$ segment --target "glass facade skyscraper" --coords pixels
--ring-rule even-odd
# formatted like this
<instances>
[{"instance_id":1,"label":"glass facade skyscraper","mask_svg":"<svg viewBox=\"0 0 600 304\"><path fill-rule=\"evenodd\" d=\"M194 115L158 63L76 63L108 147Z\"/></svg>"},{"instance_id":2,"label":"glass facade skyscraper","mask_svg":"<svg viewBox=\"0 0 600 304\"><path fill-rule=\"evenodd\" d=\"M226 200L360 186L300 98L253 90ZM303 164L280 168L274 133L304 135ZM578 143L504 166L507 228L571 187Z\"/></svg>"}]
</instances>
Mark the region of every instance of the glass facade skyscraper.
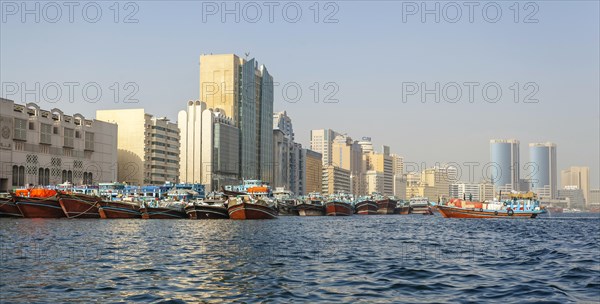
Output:
<instances>
[{"instance_id":1,"label":"glass facade skyscraper","mask_svg":"<svg viewBox=\"0 0 600 304\"><path fill-rule=\"evenodd\" d=\"M493 183L495 191L504 191L519 190L519 171L520 167L519 150L519 141L512 139L507 140L501 139L490 140L490 159L491 163L485 167L489 168L486 177Z\"/></svg>"}]
</instances>

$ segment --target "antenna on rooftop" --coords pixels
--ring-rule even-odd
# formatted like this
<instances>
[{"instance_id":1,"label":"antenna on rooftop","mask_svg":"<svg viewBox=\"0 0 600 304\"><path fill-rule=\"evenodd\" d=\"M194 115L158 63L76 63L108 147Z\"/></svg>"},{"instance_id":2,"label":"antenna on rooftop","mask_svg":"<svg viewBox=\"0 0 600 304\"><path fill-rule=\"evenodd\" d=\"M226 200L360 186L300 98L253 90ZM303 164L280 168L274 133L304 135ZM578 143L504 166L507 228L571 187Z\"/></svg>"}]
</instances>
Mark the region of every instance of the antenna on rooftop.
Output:
<instances>
[{"instance_id":1,"label":"antenna on rooftop","mask_svg":"<svg viewBox=\"0 0 600 304\"><path fill-rule=\"evenodd\" d=\"M250 52L245 52L244 55L245 53L246 60L247 60L250 54Z\"/></svg>"}]
</instances>

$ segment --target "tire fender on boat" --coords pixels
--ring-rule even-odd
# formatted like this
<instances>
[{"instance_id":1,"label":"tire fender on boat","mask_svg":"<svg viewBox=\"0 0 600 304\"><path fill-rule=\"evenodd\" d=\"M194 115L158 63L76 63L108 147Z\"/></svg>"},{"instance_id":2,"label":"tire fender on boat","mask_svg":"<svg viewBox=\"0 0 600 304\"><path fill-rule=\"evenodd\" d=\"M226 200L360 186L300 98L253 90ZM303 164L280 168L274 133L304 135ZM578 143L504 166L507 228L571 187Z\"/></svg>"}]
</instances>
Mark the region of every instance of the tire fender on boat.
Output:
<instances>
[{"instance_id":1,"label":"tire fender on boat","mask_svg":"<svg viewBox=\"0 0 600 304\"><path fill-rule=\"evenodd\" d=\"M507 213L509 217L510 216L513 216L514 215L514 211L512 209L508 209Z\"/></svg>"},{"instance_id":2,"label":"tire fender on boat","mask_svg":"<svg viewBox=\"0 0 600 304\"><path fill-rule=\"evenodd\" d=\"M498 211L494 211L494 215L498 216L496 215L498 215Z\"/></svg>"}]
</instances>

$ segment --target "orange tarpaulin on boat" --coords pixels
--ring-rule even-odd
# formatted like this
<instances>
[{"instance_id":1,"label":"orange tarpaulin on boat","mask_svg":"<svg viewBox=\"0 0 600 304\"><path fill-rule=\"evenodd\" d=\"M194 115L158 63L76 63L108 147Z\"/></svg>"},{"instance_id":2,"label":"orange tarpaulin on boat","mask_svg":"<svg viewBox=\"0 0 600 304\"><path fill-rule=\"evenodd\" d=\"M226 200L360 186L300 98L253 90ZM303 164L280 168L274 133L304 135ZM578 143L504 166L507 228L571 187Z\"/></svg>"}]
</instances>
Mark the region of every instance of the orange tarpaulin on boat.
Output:
<instances>
[{"instance_id":1,"label":"orange tarpaulin on boat","mask_svg":"<svg viewBox=\"0 0 600 304\"><path fill-rule=\"evenodd\" d=\"M256 192L260 193L264 193L268 192L268 188L266 187L252 187L248 189L247 192L252 193L256 193Z\"/></svg>"},{"instance_id":2,"label":"orange tarpaulin on boat","mask_svg":"<svg viewBox=\"0 0 600 304\"><path fill-rule=\"evenodd\" d=\"M20 189L16 190L16 195L20 196L29 197L34 197L41 198L50 197L55 195L58 193L54 190L46 189Z\"/></svg>"}]
</instances>

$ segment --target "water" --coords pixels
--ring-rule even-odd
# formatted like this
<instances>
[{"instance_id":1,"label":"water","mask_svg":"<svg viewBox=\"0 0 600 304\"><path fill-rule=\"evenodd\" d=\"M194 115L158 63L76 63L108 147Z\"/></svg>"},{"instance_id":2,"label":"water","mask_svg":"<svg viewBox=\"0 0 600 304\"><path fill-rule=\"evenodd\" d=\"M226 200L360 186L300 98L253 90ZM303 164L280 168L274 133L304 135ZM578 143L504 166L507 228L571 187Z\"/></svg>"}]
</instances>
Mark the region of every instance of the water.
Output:
<instances>
[{"instance_id":1,"label":"water","mask_svg":"<svg viewBox=\"0 0 600 304\"><path fill-rule=\"evenodd\" d=\"M600 218L577 215L526 220L476 220L446 219L436 216L391 216L316 217L282 217L276 220L254 221L211 220L207 221L175 220L56 220L0 219L1 252L0 297L2 303L23 302L146 302L167 303L204 302L351 302L366 303L429 302L512 302L544 301L559 302L600 302Z\"/></svg>"}]
</instances>

